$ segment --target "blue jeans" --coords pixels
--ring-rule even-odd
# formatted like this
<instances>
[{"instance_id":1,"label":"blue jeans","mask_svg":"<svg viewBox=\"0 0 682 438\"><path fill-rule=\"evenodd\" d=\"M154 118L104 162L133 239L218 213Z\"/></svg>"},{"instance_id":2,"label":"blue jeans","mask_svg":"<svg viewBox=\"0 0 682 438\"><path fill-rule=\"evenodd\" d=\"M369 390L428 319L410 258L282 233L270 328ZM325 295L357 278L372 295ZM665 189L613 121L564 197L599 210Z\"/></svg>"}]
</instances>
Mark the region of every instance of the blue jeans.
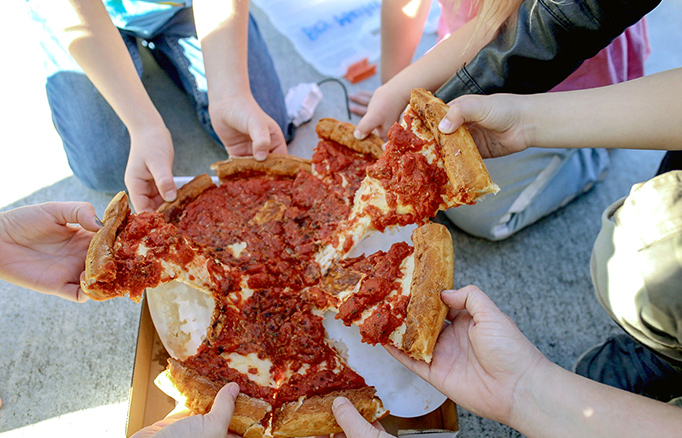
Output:
<instances>
[{"instance_id":1,"label":"blue jeans","mask_svg":"<svg viewBox=\"0 0 682 438\"><path fill-rule=\"evenodd\" d=\"M69 164L76 177L86 186L99 191L110 192L125 190L124 175L130 148L130 139L127 129L111 107L94 86L77 63L60 43L51 27L50 12L55 8L39 6L36 1L29 1L32 17L42 31L41 44L45 54L47 96L56 129L62 140ZM190 98L200 123L217 143L221 144L210 122L205 72L202 54L196 35L191 7L180 11L151 37L142 40L142 44L148 47L157 62ZM254 20L250 15L248 31L248 64L251 90L256 101L281 127L287 142L293 138L294 130L287 114L282 88L266 45ZM142 75L143 66L138 44L139 36L124 30L119 30L139 75Z\"/></svg>"},{"instance_id":2,"label":"blue jeans","mask_svg":"<svg viewBox=\"0 0 682 438\"><path fill-rule=\"evenodd\" d=\"M445 214L455 226L472 235L495 241L506 239L515 233L568 204L572 200L590 190L606 173L610 163L607 151L603 149L559 149L531 148L518 153L497 158L484 160L492 180L502 189L497 195L490 195L472 206L465 205L447 210Z\"/></svg>"}]
</instances>

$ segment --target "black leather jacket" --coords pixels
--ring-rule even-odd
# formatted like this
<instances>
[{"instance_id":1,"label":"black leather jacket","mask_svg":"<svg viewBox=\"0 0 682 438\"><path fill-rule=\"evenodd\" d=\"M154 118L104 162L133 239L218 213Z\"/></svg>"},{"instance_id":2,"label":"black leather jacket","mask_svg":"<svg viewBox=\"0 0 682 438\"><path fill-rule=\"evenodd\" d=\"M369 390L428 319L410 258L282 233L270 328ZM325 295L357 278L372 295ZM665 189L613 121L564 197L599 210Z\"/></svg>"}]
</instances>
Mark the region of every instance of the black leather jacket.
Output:
<instances>
[{"instance_id":1,"label":"black leather jacket","mask_svg":"<svg viewBox=\"0 0 682 438\"><path fill-rule=\"evenodd\" d=\"M465 94L490 94L498 92L525 94L546 92L561 82L580 66L584 60L594 56L614 39L658 5L661 0L525 0L520 7L517 15L510 18L502 27L495 38L477 54L473 60L461 69L437 91L436 95L446 102Z\"/></svg>"}]
</instances>

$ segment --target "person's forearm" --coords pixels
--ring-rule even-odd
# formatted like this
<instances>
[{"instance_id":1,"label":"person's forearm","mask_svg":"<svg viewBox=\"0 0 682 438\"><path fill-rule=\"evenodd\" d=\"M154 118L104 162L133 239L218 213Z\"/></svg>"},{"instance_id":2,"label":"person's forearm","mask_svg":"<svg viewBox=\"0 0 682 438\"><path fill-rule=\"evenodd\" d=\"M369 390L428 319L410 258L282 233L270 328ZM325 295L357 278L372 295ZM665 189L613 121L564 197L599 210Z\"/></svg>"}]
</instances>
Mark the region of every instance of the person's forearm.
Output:
<instances>
[{"instance_id":1,"label":"person's forearm","mask_svg":"<svg viewBox=\"0 0 682 438\"><path fill-rule=\"evenodd\" d=\"M424 25L428 16L432 0L383 0L381 7L381 67L380 71L382 84L386 82L411 63L415 52L424 30Z\"/></svg>"},{"instance_id":2,"label":"person's forearm","mask_svg":"<svg viewBox=\"0 0 682 438\"><path fill-rule=\"evenodd\" d=\"M537 373L524 379L527 386L522 385L517 393L509 425L529 437L616 437L620 436L637 437L654 437L676 436L682 429L682 409L604 385L587 379L570 372L554 364L549 363Z\"/></svg>"},{"instance_id":3,"label":"person's forearm","mask_svg":"<svg viewBox=\"0 0 682 438\"><path fill-rule=\"evenodd\" d=\"M236 95L250 94L249 76L247 59L248 39L249 2L245 0L222 1L218 0L195 0L193 4L197 35L201 43L206 71L209 101L214 103Z\"/></svg>"},{"instance_id":4,"label":"person's forearm","mask_svg":"<svg viewBox=\"0 0 682 438\"><path fill-rule=\"evenodd\" d=\"M527 130L530 146L555 148L568 147L636 148L641 149L682 149L682 125L680 118L682 103L679 98L682 93L682 67L607 87L560 93L539 94L526 97L522 106L525 120L529 122Z\"/></svg>"},{"instance_id":5,"label":"person's forearm","mask_svg":"<svg viewBox=\"0 0 682 438\"><path fill-rule=\"evenodd\" d=\"M435 46L420 58L397 74L391 81L395 84L400 84L401 89L410 90L416 88L424 88L433 92L439 87L456 71L473 58L480 48L489 42L494 34L494 29L485 27L476 31L476 26L478 18L474 18L450 35L450 37Z\"/></svg>"},{"instance_id":6,"label":"person's forearm","mask_svg":"<svg viewBox=\"0 0 682 438\"><path fill-rule=\"evenodd\" d=\"M144 87L126 47L118 31L111 21L106 10L100 1L71 0L64 3L64 13L59 27L63 29L60 36L64 44L98 90L109 103L129 130L164 122L154 106Z\"/></svg>"}]
</instances>

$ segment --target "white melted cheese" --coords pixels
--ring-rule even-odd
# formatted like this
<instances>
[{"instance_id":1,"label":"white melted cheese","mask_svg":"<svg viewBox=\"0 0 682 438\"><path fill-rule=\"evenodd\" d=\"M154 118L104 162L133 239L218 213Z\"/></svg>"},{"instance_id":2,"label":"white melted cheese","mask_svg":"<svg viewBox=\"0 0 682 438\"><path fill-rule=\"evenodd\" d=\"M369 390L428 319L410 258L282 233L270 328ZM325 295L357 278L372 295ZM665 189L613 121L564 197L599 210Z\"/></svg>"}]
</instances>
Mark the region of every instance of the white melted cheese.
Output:
<instances>
[{"instance_id":1,"label":"white melted cheese","mask_svg":"<svg viewBox=\"0 0 682 438\"><path fill-rule=\"evenodd\" d=\"M409 297L411 292L411 285L414 269L414 254L411 254L404 259L401 263L400 270L402 274L402 279L407 279L401 283L401 289L392 291L385 299L384 301L389 300L399 295L401 295ZM353 322L354 325L360 326L373 314L377 307L370 307L364 311L359 319ZM405 329L404 324L396 329L396 331L400 330L402 326L403 333ZM357 291L361 282L359 282L358 287L353 290ZM352 295L353 294L348 294L346 299Z\"/></svg>"},{"instance_id":2,"label":"white melted cheese","mask_svg":"<svg viewBox=\"0 0 682 438\"><path fill-rule=\"evenodd\" d=\"M144 243L140 243L137 248L137 254L143 257L145 257L149 250L149 249Z\"/></svg>"},{"instance_id":3,"label":"white melted cheese","mask_svg":"<svg viewBox=\"0 0 682 438\"><path fill-rule=\"evenodd\" d=\"M244 374L251 380L257 384L264 387L275 387L275 382L271 380L270 370L273 364L269 359L260 359L256 353L250 353L246 355L242 355L237 353L223 353L221 356L225 359L230 367Z\"/></svg>"},{"instance_id":4,"label":"white melted cheese","mask_svg":"<svg viewBox=\"0 0 682 438\"><path fill-rule=\"evenodd\" d=\"M235 258L239 258L244 249L248 246L246 242L241 242L239 243L235 243L227 246L227 250L228 248L232 253Z\"/></svg>"}]
</instances>

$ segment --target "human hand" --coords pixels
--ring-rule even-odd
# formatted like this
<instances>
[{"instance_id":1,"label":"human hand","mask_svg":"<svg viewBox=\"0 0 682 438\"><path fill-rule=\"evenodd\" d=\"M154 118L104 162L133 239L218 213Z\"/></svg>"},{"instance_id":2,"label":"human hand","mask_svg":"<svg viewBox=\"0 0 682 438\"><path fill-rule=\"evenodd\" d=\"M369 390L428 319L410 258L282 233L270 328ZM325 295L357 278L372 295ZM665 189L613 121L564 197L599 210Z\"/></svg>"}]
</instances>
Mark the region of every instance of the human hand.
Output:
<instances>
[{"instance_id":1,"label":"human hand","mask_svg":"<svg viewBox=\"0 0 682 438\"><path fill-rule=\"evenodd\" d=\"M496 94L487 96L475 95L466 95L458 98L449 103L450 109L439 125L440 131L446 134L453 132L463 124L467 126L483 158L492 158L506 155L524 150L531 145L528 138L532 126L524 122L523 115L523 110L527 97L523 96L506 94Z\"/></svg>"},{"instance_id":2,"label":"human hand","mask_svg":"<svg viewBox=\"0 0 682 438\"><path fill-rule=\"evenodd\" d=\"M337 397L332 404L332 410L339 426L343 429L344 433L338 433L333 435L334 438L392 438L392 435L386 433L381 425L378 421L371 424L360 414L352 403L344 397Z\"/></svg>"},{"instance_id":3,"label":"human hand","mask_svg":"<svg viewBox=\"0 0 682 438\"><path fill-rule=\"evenodd\" d=\"M217 394L210 412L205 415L190 415L190 411L185 407L181 405L163 419L135 433L131 438L145 438L149 437L160 438L188 438L192 437L213 438L236 438L236 435L228 434L228 428L234 413L235 403L240 387L235 383L228 383Z\"/></svg>"},{"instance_id":4,"label":"human hand","mask_svg":"<svg viewBox=\"0 0 682 438\"><path fill-rule=\"evenodd\" d=\"M247 97L230 99L224 103L220 102L210 106L209 111L213 128L223 144L229 156L251 156L260 161L264 160L269 153L287 154L287 148L283 133L277 122L264 112L252 96Z\"/></svg>"},{"instance_id":5,"label":"human hand","mask_svg":"<svg viewBox=\"0 0 682 438\"><path fill-rule=\"evenodd\" d=\"M509 317L500 311L490 299L477 286L468 286L455 291L442 291L442 300L451 308L448 317L450 324L445 327L438 338L430 364L413 359L393 347L385 347L398 360L462 407L479 415L508 425L515 408L515 395L531 381L539 370L552 364L520 331Z\"/></svg>"},{"instance_id":6,"label":"human hand","mask_svg":"<svg viewBox=\"0 0 682 438\"><path fill-rule=\"evenodd\" d=\"M357 139L363 139L373 132L383 139L387 139L389 130L398 119L403 111L409 103L409 90L405 93L400 91L401 89L390 82L388 82L375 90L367 105L366 113L357 125L356 130L354 134Z\"/></svg>"},{"instance_id":7,"label":"human hand","mask_svg":"<svg viewBox=\"0 0 682 438\"><path fill-rule=\"evenodd\" d=\"M172 168L174 156L174 149L170 132L164 125L159 127L130 131L131 141L131 148L125 174L125 183L128 190L133 208L138 212L155 210L164 200L169 202L175 200L177 193L176 187L173 179Z\"/></svg>"},{"instance_id":8,"label":"human hand","mask_svg":"<svg viewBox=\"0 0 682 438\"><path fill-rule=\"evenodd\" d=\"M18 285L44 293L58 296L74 302L84 302L89 299L80 288L80 275L84 271L86 255L91 238L99 228L94 208L91 204L83 202L52 202L43 204L21 207L0 213L0 277Z\"/></svg>"},{"instance_id":9,"label":"human hand","mask_svg":"<svg viewBox=\"0 0 682 438\"><path fill-rule=\"evenodd\" d=\"M370 101L373 95L373 91L367 90L362 90L350 94L349 97L351 103L349 107L351 112L352 113L362 117L367 113L367 108Z\"/></svg>"}]
</instances>

